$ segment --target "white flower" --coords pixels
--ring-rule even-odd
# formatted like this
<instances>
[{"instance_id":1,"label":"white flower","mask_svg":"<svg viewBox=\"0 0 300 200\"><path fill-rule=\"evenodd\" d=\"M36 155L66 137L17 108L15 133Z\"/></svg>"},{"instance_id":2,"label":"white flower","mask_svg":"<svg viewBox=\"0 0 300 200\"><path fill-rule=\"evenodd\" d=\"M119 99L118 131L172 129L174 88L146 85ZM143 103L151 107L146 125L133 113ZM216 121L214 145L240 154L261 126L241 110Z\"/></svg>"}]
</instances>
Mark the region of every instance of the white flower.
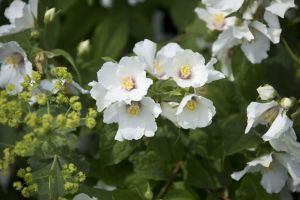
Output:
<instances>
[{"instance_id":1,"label":"white flower","mask_svg":"<svg viewBox=\"0 0 300 200\"><path fill-rule=\"evenodd\" d=\"M212 101L203 97L191 94L193 95L185 96L179 104L174 102L164 103L162 106L162 115L167 118L171 121L176 125L181 127L185 129L192 129L205 127L211 124L213 116L216 114L216 111Z\"/></svg>"},{"instance_id":2,"label":"white flower","mask_svg":"<svg viewBox=\"0 0 300 200\"><path fill-rule=\"evenodd\" d=\"M208 7L207 9L199 8L199 7L195 9L195 11L199 18L206 22L208 28L212 30L224 30L228 28L229 27L234 25L236 21L236 17L232 16L231 17L227 17L230 13Z\"/></svg>"},{"instance_id":3,"label":"white flower","mask_svg":"<svg viewBox=\"0 0 300 200\"><path fill-rule=\"evenodd\" d=\"M270 11L272 13L281 17L282 18L284 18L284 16L286 12L289 8L294 8L296 6L294 2L294 0L272 0L272 1L268 7L266 7L266 10Z\"/></svg>"},{"instance_id":4,"label":"white flower","mask_svg":"<svg viewBox=\"0 0 300 200\"><path fill-rule=\"evenodd\" d=\"M19 45L19 44L13 41L12 42L4 43L0 43L0 64L1 62L0 69L0 88L5 88L7 85L12 84L15 86L15 90L13 91L13 95L22 91L22 87L21 84L24 80L24 76L27 75L31 76L32 70L32 65L30 61L28 59L24 51Z\"/></svg>"},{"instance_id":5,"label":"white flower","mask_svg":"<svg viewBox=\"0 0 300 200\"><path fill-rule=\"evenodd\" d=\"M257 89L258 94L259 92L259 97L263 100L268 100L272 99L276 96L276 92L274 88L270 85L268 84L264 84L266 85L261 86L258 88Z\"/></svg>"},{"instance_id":6,"label":"white flower","mask_svg":"<svg viewBox=\"0 0 300 200\"><path fill-rule=\"evenodd\" d=\"M24 2L20 0L14 0L10 5L5 11L4 13L5 17L9 20L10 24L4 25L0 27L0 36L16 33L20 31L34 27L35 20L37 19L37 12L38 0L29 0L29 3L27 4Z\"/></svg>"},{"instance_id":7,"label":"white flower","mask_svg":"<svg viewBox=\"0 0 300 200\"><path fill-rule=\"evenodd\" d=\"M290 128L292 127L293 123L287 116L285 111L279 106L277 102L273 101L265 103L251 102L250 104L247 108L247 118L248 116L246 131L245 129L245 133L248 133L252 127L254 127L259 124L265 125L269 125L270 127L267 132L263 135L263 140L267 141L278 138Z\"/></svg>"},{"instance_id":8,"label":"white flower","mask_svg":"<svg viewBox=\"0 0 300 200\"><path fill-rule=\"evenodd\" d=\"M172 64L170 68L168 68L168 73L180 87L185 88L190 87L194 87L194 88L203 86L203 85L212 81L224 78L223 74L214 70L213 65L217 60L213 58L206 66L204 57L200 54L191 50L185 50L181 52L178 52L172 60Z\"/></svg>"},{"instance_id":9,"label":"white flower","mask_svg":"<svg viewBox=\"0 0 300 200\"><path fill-rule=\"evenodd\" d=\"M137 140L141 138L145 135L146 137L150 137L154 136L156 129L157 131L157 126L155 120L159 115L161 113L161 109L159 104L154 102L155 101L148 97L144 97L141 101L131 101L131 103L117 102L111 105L105 109L104 113L104 117L103 121L108 124L113 123L118 123L119 128L115 137L115 139L119 141L128 140L133 140L133 139Z\"/></svg>"},{"instance_id":10,"label":"white flower","mask_svg":"<svg viewBox=\"0 0 300 200\"><path fill-rule=\"evenodd\" d=\"M205 0L201 1L208 7L211 7L220 10L232 13L233 12L237 11L243 5L244 1L245 0Z\"/></svg>"},{"instance_id":11,"label":"white flower","mask_svg":"<svg viewBox=\"0 0 300 200\"><path fill-rule=\"evenodd\" d=\"M278 153L271 153L271 154L260 157L252 161L247 163L247 166L241 171L231 174L231 177L236 180L240 180L246 173L251 172L259 172L262 174L261 185L265 188L268 193L279 193L283 188L290 176L295 182L295 184L298 183L300 175L299 164L295 161L293 157L288 154Z\"/></svg>"},{"instance_id":12,"label":"white flower","mask_svg":"<svg viewBox=\"0 0 300 200\"><path fill-rule=\"evenodd\" d=\"M144 40L137 43L136 43L133 49L133 52L143 60L146 64L146 69L149 73L153 75L159 79L163 79L164 80L170 77L168 75L166 72L167 68L169 68L171 59L175 56L177 52L183 51L183 50L178 44L174 43L169 43L163 47L158 51L157 50L157 44L147 39Z\"/></svg>"},{"instance_id":13,"label":"white flower","mask_svg":"<svg viewBox=\"0 0 300 200\"><path fill-rule=\"evenodd\" d=\"M112 102L119 101L124 101L129 104L132 101L140 101L147 93L148 88L149 88L153 81L146 77L146 72L144 71L145 65L138 57L123 57L118 64L110 62L104 64L102 68L98 71L98 80L102 87L106 90L105 99Z\"/></svg>"},{"instance_id":14,"label":"white flower","mask_svg":"<svg viewBox=\"0 0 300 200\"><path fill-rule=\"evenodd\" d=\"M98 198L94 197L90 197L86 194L82 193L78 194L72 199L75 200L98 200Z\"/></svg>"},{"instance_id":15,"label":"white flower","mask_svg":"<svg viewBox=\"0 0 300 200\"><path fill-rule=\"evenodd\" d=\"M283 151L288 153L292 155L300 160L300 143L297 142L297 137L293 128L290 128L285 132L278 138L269 140L269 142L273 149L277 151Z\"/></svg>"}]
</instances>

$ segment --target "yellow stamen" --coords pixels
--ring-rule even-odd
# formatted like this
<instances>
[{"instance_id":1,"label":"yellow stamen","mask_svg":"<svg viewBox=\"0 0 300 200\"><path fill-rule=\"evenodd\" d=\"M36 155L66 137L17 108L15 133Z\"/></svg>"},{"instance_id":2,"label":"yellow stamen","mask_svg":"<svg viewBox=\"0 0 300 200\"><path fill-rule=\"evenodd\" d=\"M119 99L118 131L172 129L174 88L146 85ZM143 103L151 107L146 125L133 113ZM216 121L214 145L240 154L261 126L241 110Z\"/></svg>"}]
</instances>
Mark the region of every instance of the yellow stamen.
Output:
<instances>
[{"instance_id":1,"label":"yellow stamen","mask_svg":"<svg viewBox=\"0 0 300 200\"><path fill-rule=\"evenodd\" d=\"M23 56L19 53L15 52L16 53L13 53L5 59L5 64L11 65L14 69L15 68L20 65L20 64L23 60Z\"/></svg>"},{"instance_id":2,"label":"yellow stamen","mask_svg":"<svg viewBox=\"0 0 300 200\"><path fill-rule=\"evenodd\" d=\"M279 111L279 108L277 107L273 107L269 109L263 113L262 118L265 123L269 125L271 125L275 119L278 115Z\"/></svg>"},{"instance_id":3,"label":"yellow stamen","mask_svg":"<svg viewBox=\"0 0 300 200\"><path fill-rule=\"evenodd\" d=\"M180 71L180 77L184 79L186 79L190 78L191 74L191 69L189 65L185 64L181 66Z\"/></svg>"},{"instance_id":4,"label":"yellow stamen","mask_svg":"<svg viewBox=\"0 0 300 200\"><path fill-rule=\"evenodd\" d=\"M136 116L139 115L140 111L140 107L139 103L136 103L135 102L131 103L130 105L128 105L127 109L127 113L132 116Z\"/></svg>"},{"instance_id":5,"label":"yellow stamen","mask_svg":"<svg viewBox=\"0 0 300 200\"><path fill-rule=\"evenodd\" d=\"M124 79L123 77L122 84L122 88L129 91L133 89L135 86L134 80L130 77L125 77Z\"/></svg>"},{"instance_id":6,"label":"yellow stamen","mask_svg":"<svg viewBox=\"0 0 300 200\"><path fill-rule=\"evenodd\" d=\"M223 13L218 13L220 14L215 14L213 18L213 24L217 27L222 27L224 24L225 18Z\"/></svg>"},{"instance_id":7,"label":"yellow stamen","mask_svg":"<svg viewBox=\"0 0 300 200\"><path fill-rule=\"evenodd\" d=\"M197 107L197 103L196 100L192 99L190 100L189 100L185 106L188 110L193 111L195 111Z\"/></svg>"},{"instance_id":8,"label":"yellow stamen","mask_svg":"<svg viewBox=\"0 0 300 200\"><path fill-rule=\"evenodd\" d=\"M153 65L155 74L159 76L161 76L163 73L163 69L159 62L155 61L154 61Z\"/></svg>"}]
</instances>

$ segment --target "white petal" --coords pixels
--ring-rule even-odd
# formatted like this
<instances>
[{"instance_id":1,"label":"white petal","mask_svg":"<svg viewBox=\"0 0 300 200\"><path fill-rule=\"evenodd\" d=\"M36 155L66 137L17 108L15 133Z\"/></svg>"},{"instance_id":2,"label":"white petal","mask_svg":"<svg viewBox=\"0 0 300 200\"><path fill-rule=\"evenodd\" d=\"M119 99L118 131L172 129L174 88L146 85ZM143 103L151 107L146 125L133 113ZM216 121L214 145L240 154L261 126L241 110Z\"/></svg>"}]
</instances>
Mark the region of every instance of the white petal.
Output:
<instances>
[{"instance_id":1,"label":"white petal","mask_svg":"<svg viewBox=\"0 0 300 200\"><path fill-rule=\"evenodd\" d=\"M293 123L287 116L285 111L282 112L281 110L269 129L263 136L262 138L266 141L270 141L269 140L278 138L291 127L292 127Z\"/></svg>"},{"instance_id":2,"label":"white petal","mask_svg":"<svg viewBox=\"0 0 300 200\"><path fill-rule=\"evenodd\" d=\"M300 184L300 164L299 159L298 159L294 157L289 154L278 153L274 155L276 159L280 162L280 164L284 166L293 180L293 184L296 185Z\"/></svg>"},{"instance_id":3,"label":"white petal","mask_svg":"<svg viewBox=\"0 0 300 200\"><path fill-rule=\"evenodd\" d=\"M179 126L177 119L176 113L177 109L177 107L180 105L176 102L162 102L161 105L162 111L161 115L171 121L177 126Z\"/></svg>"},{"instance_id":4,"label":"white petal","mask_svg":"<svg viewBox=\"0 0 300 200\"><path fill-rule=\"evenodd\" d=\"M268 57L268 56L267 52L270 50L270 42L268 38L262 34L256 31L254 33L255 39L252 41L248 43L243 43L241 47L242 50L250 62L254 64L259 63L261 63L262 60Z\"/></svg>"},{"instance_id":5,"label":"white petal","mask_svg":"<svg viewBox=\"0 0 300 200\"><path fill-rule=\"evenodd\" d=\"M233 29L233 36L236 38L241 40L242 39L247 39L245 40L250 41L254 39L254 37L252 33L249 28L248 23L243 23L242 25L238 26L234 26Z\"/></svg>"},{"instance_id":6,"label":"white petal","mask_svg":"<svg viewBox=\"0 0 300 200\"><path fill-rule=\"evenodd\" d=\"M265 155L264 155L251 161L247 163L247 165L255 167L253 166L255 166L262 165L260 166L266 167L266 168L270 166L271 162L273 161L272 154L273 153Z\"/></svg>"},{"instance_id":7,"label":"white petal","mask_svg":"<svg viewBox=\"0 0 300 200\"><path fill-rule=\"evenodd\" d=\"M221 63L221 70L224 75L231 81L234 81L234 77L232 71L232 65L231 67L232 63L231 56L230 50L226 49L228 50L224 50L217 55L217 57Z\"/></svg>"},{"instance_id":8,"label":"white petal","mask_svg":"<svg viewBox=\"0 0 300 200\"><path fill-rule=\"evenodd\" d=\"M113 88L118 87L120 80L118 80L117 73L118 68L118 64L116 63L111 62L107 62L105 63L104 63L100 70L97 73L99 83L101 83L104 88L108 90Z\"/></svg>"},{"instance_id":9,"label":"white petal","mask_svg":"<svg viewBox=\"0 0 300 200\"><path fill-rule=\"evenodd\" d=\"M286 12L289 8L291 8L295 7L294 0L273 0L269 6L265 8L267 9L266 10L270 11L272 13L281 17L282 18L284 18L284 16Z\"/></svg>"},{"instance_id":10,"label":"white petal","mask_svg":"<svg viewBox=\"0 0 300 200\"><path fill-rule=\"evenodd\" d=\"M92 86L90 93L92 97L92 98L96 100L97 110L98 112L102 112L106 107L113 103L113 101L109 99L106 98L106 96L107 90L98 82L92 81L94 82L89 83L89 86Z\"/></svg>"},{"instance_id":11,"label":"white petal","mask_svg":"<svg viewBox=\"0 0 300 200\"><path fill-rule=\"evenodd\" d=\"M38 0L29 0L29 6L32 13L35 18L37 19L38 5Z\"/></svg>"},{"instance_id":12,"label":"white petal","mask_svg":"<svg viewBox=\"0 0 300 200\"><path fill-rule=\"evenodd\" d=\"M221 11L233 12L237 11L242 5L244 2L244 0L204 0L202 1L205 5L206 3L206 6L215 8L216 9L223 10Z\"/></svg>"},{"instance_id":13,"label":"white petal","mask_svg":"<svg viewBox=\"0 0 300 200\"><path fill-rule=\"evenodd\" d=\"M194 95L189 95L185 97L184 97L179 106L176 113L177 117L178 123L182 128L187 129L192 129L205 127L209 125L212 121L213 116L216 114L216 111L212 101L203 97ZM192 99L193 97L197 104L196 110L192 111L189 110L185 108L187 102Z\"/></svg>"},{"instance_id":14,"label":"white petal","mask_svg":"<svg viewBox=\"0 0 300 200\"><path fill-rule=\"evenodd\" d=\"M97 200L97 198L95 197L90 197L86 194L82 193L78 194L72 199L75 200Z\"/></svg>"},{"instance_id":15,"label":"white petal","mask_svg":"<svg viewBox=\"0 0 300 200\"><path fill-rule=\"evenodd\" d=\"M154 61L155 56L157 47L156 43L153 42L147 39L144 40L139 42L134 45L133 51L136 55L141 57L146 61L147 65L152 66L152 65Z\"/></svg>"},{"instance_id":16,"label":"white petal","mask_svg":"<svg viewBox=\"0 0 300 200\"><path fill-rule=\"evenodd\" d=\"M111 105L106 108L103 113L103 122L109 124L113 123L117 123L119 121L119 117L120 107L124 106L124 103L115 103Z\"/></svg>"},{"instance_id":17,"label":"white petal","mask_svg":"<svg viewBox=\"0 0 300 200\"><path fill-rule=\"evenodd\" d=\"M247 165L243 170L236 172L235 172L231 174L231 178L237 181L239 181L245 174L249 172L252 167Z\"/></svg>"},{"instance_id":18,"label":"white petal","mask_svg":"<svg viewBox=\"0 0 300 200\"><path fill-rule=\"evenodd\" d=\"M5 16L10 22L12 24L14 23L16 18L19 18L23 17L23 9L25 8L26 4L25 2L18 0L14 0L10 5L7 9L6 7L4 14Z\"/></svg>"},{"instance_id":19,"label":"white petal","mask_svg":"<svg viewBox=\"0 0 300 200\"><path fill-rule=\"evenodd\" d=\"M162 111L160 105L161 104L155 103L155 101L149 97L144 97L141 102L144 107L146 108L149 113L153 113L151 114L156 118L160 115Z\"/></svg>"},{"instance_id":20,"label":"white petal","mask_svg":"<svg viewBox=\"0 0 300 200\"><path fill-rule=\"evenodd\" d=\"M261 185L265 188L268 193L278 193L281 191L285 184L288 177L286 170L281 165L276 163L277 162L273 162L271 166L271 169L265 169L263 172L262 178L261 181Z\"/></svg>"},{"instance_id":21,"label":"white petal","mask_svg":"<svg viewBox=\"0 0 300 200\"><path fill-rule=\"evenodd\" d=\"M247 122L247 126L245 132L246 133L248 133L250 131L251 127L255 127L259 122L260 121L260 117L264 112L273 107L279 105L274 101L270 101L272 102L264 103L251 102L247 108L247 118L248 118Z\"/></svg>"},{"instance_id":22,"label":"white petal","mask_svg":"<svg viewBox=\"0 0 300 200\"><path fill-rule=\"evenodd\" d=\"M219 53L229 49L236 45L240 43L240 40L234 37L233 36L233 30L234 29L230 28L226 30L225 30L220 34L219 34L218 38L213 44L212 48L213 56L215 56L219 54Z\"/></svg>"},{"instance_id":23,"label":"white petal","mask_svg":"<svg viewBox=\"0 0 300 200\"><path fill-rule=\"evenodd\" d=\"M162 57L172 58L179 52L185 51L176 43L168 43L168 44L164 46L157 52L157 57L159 57L157 58Z\"/></svg>"},{"instance_id":24,"label":"white petal","mask_svg":"<svg viewBox=\"0 0 300 200\"><path fill-rule=\"evenodd\" d=\"M195 7L195 11L198 17L206 23L208 28L212 29L213 31L214 29L213 23L213 19L212 12L211 14L208 10L201 8L197 7L196 9Z\"/></svg>"},{"instance_id":25,"label":"white petal","mask_svg":"<svg viewBox=\"0 0 300 200\"><path fill-rule=\"evenodd\" d=\"M207 63L206 67L208 70L208 79L207 83L209 83L213 81L218 80L225 78L225 75L222 73L216 70L215 70L213 65L218 62L216 58L211 58L211 60Z\"/></svg>"}]
</instances>

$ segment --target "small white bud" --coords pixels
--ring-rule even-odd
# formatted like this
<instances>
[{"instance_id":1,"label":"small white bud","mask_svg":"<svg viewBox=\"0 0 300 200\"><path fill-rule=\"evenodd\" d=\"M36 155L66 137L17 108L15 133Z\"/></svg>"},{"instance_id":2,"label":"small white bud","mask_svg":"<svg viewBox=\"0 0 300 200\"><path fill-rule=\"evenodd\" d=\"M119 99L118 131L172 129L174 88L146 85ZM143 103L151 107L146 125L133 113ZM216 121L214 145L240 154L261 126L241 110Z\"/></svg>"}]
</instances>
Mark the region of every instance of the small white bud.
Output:
<instances>
[{"instance_id":1,"label":"small white bud","mask_svg":"<svg viewBox=\"0 0 300 200\"><path fill-rule=\"evenodd\" d=\"M51 22L51 20L52 22L55 16L55 13L56 9L54 8L53 8L46 10L46 11L44 15L44 23L47 24Z\"/></svg>"},{"instance_id":2,"label":"small white bud","mask_svg":"<svg viewBox=\"0 0 300 200\"><path fill-rule=\"evenodd\" d=\"M258 88L257 89L258 94L259 92L259 97L263 100L268 100L272 99L276 96L276 92L274 88L270 85L266 84L266 85L261 86Z\"/></svg>"},{"instance_id":3,"label":"small white bud","mask_svg":"<svg viewBox=\"0 0 300 200\"><path fill-rule=\"evenodd\" d=\"M294 100L290 98L286 97L285 97L281 99L280 104L282 108L287 109L291 108L294 104Z\"/></svg>"},{"instance_id":4,"label":"small white bud","mask_svg":"<svg viewBox=\"0 0 300 200\"><path fill-rule=\"evenodd\" d=\"M86 41L81 41L78 46L77 49L77 54L80 55L84 54L85 53L89 52L90 48L90 40L84 40Z\"/></svg>"}]
</instances>

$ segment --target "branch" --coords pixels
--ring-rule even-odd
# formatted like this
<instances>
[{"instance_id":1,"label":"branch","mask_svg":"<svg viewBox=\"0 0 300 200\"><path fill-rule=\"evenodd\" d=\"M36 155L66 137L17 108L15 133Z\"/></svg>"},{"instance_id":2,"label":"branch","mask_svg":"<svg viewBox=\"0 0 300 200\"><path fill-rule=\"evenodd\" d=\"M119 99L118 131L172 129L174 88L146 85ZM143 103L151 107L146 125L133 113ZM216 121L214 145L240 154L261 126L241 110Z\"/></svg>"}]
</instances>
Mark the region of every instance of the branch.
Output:
<instances>
[{"instance_id":1,"label":"branch","mask_svg":"<svg viewBox=\"0 0 300 200\"><path fill-rule=\"evenodd\" d=\"M162 198L166 192L173 182L181 167L181 161L177 162L170 176L167 181L161 189L157 196L156 196L155 200L158 200Z\"/></svg>"}]
</instances>

